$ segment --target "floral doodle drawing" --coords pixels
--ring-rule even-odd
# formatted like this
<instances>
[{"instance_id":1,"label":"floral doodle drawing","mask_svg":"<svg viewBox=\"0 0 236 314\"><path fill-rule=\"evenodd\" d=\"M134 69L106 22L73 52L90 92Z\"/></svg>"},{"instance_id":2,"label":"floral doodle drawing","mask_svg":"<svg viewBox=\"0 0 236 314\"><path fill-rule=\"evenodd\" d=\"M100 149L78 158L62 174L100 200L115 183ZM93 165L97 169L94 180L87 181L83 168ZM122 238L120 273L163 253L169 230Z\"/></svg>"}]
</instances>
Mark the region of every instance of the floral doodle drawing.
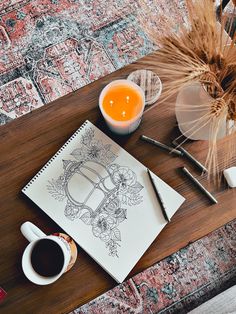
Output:
<instances>
[{"instance_id":1,"label":"floral doodle drawing","mask_svg":"<svg viewBox=\"0 0 236 314\"><path fill-rule=\"evenodd\" d=\"M127 207L140 204L142 200L140 193L143 187L137 180L136 174L128 167L119 165L114 162L117 157L112 151L109 144L104 145L101 141L96 139L93 128L88 128L82 137L79 148L76 148L71 154L74 160L63 160L63 173L56 179L50 180L47 188L52 197L58 201L65 201L66 203L64 214L70 220L80 219L85 224L91 227L93 235L103 241L111 256L118 256L118 247L121 240L121 233L118 227L120 223L124 222L127 217ZM85 191L81 188L86 186Z\"/></svg>"}]
</instances>

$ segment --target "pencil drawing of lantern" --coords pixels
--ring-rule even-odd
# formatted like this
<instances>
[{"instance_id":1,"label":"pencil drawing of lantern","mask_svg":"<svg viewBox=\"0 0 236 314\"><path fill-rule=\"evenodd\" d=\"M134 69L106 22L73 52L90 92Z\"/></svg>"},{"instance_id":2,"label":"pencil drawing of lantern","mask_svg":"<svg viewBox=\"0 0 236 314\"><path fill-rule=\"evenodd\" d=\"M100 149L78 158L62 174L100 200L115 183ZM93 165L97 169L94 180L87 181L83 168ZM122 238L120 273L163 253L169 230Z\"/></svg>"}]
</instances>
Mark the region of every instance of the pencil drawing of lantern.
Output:
<instances>
[{"instance_id":1,"label":"pencil drawing of lantern","mask_svg":"<svg viewBox=\"0 0 236 314\"><path fill-rule=\"evenodd\" d=\"M85 210L89 211L90 217L93 218L102 211L101 210L110 198L112 196L117 192L117 186L112 182L111 176L106 167L101 164L93 161L79 162L70 161L66 162L66 166L65 171L67 175L65 179L66 183L65 186L65 192L68 199L72 207L77 207L80 211ZM70 212L65 214L70 215Z\"/></svg>"},{"instance_id":2,"label":"pencil drawing of lantern","mask_svg":"<svg viewBox=\"0 0 236 314\"><path fill-rule=\"evenodd\" d=\"M72 221L79 220L90 227L93 235L105 243L105 247L109 250L109 256L118 256L117 249L121 240L121 232L117 227L127 219L127 207L134 207L142 202L142 197L140 193L143 187L137 180L137 176L129 167L120 165L114 162L118 157L112 150L111 145L103 144L103 142L96 140L93 130L88 129L85 133L81 141L81 146L73 150L71 154L74 160L63 160L63 172L57 179L53 178L48 181L47 190L53 198L65 204L64 214L66 218Z\"/></svg>"}]
</instances>

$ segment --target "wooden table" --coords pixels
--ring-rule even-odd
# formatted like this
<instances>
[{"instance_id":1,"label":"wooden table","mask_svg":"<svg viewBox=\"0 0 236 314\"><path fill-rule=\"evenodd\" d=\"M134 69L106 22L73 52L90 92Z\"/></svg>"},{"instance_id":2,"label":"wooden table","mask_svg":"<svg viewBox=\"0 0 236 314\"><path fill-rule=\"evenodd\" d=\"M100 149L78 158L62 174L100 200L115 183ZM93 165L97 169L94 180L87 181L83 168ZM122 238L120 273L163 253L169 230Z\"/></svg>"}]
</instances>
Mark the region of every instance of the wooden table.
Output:
<instances>
[{"instance_id":1,"label":"wooden table","mask_svg":"<svg viewBox=\"0 0 236 314\"><path fill-rule=\"evenodd\" d=\"M6 299L0 306L1 313L51 313L66 313L96 297L116 285L115 281L83 251L79 249L79 258L72 269L54 284L47 286L37 286L29 282L22 273L21 266L21 257L27 242L20 232L20 226L23 222L28 220L36 224L48 234L62 230L35 205L21 193L21 189L29 180L48 160L83 122L88 119L114 138L108 131L104 125L97 106L99 93L105 84L116 78L126 77L131 70L129 66L89 85L6 125L0 128L1 149L0 158L0 208L1 214L0 237L0 284L8 294ZM176 157L172 157L147 143L142 142L139 138L142 133L168 143L176 123L173 110L166 110L167 104L162 104L145 112L141 126L135 133L125 138L115 138L124 148L163 179L185 197L186 201L174 216L172 220L150 247L132 271L131 276L143 270L188 244L196 240L228 222L236 218L235 204L236 200L236 195L224 185L217 188L209 185L209 190L214 191L219 204L210 206L209 201L190 184L179 172L178 168L185 164L198 175L199 174L188 161ZM204 162L207 151L207 143L193 142L184 146L200 160ZM206 186L206 180L203 176L201 180Z\"/></svg>"}]
</instances>

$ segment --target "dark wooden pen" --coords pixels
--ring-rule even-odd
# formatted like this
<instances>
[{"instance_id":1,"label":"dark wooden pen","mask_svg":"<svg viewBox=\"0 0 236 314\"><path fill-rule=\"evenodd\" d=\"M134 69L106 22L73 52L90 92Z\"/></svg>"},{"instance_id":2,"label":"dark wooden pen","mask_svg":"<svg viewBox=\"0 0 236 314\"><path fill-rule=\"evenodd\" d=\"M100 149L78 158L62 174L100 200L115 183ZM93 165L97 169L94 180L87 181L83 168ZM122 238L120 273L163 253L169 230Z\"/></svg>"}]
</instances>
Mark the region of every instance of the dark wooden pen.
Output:
<instances>
[{"instance_id":1,"label":"dark wooden pen","mask_svg":"<svg viewBox=\"0 0 236 314\"><path fill-rule=\"evenodd\" d=\"M203 165L194 157L185 149L181 146L180 145L175 139L173 142L172 140L172 144L176 147L178 148L178 150L182 152L184 156L192 162L195 166L199 168L202 172L207 173L208 171L204 165Z\"/></svg>"},{"instance_id":2,"label":"dark wooden pen","mask_svg":"<svg viewBox=\"0 0 236 314\"><path fill-rule=\"evenodd\" d=\"M167 151L171 154L172 154L176 155L180 157L181 156L183 156L183 153L177 149L173 147L167 146L167 145L160 142L144 135L140 135L142 136L140 137L142 140L154 145L162 149Z\"/></svg>"},{"instance_id":3,"label":"dark wooden pen","mask_svg":"<svg viewBox=\"0 0 236 314\"><path fill-rule=\"evenodd\" d=\"M204 193L202 194L205 194L212 203L217 204L218 202L214 196L197 180L190 172L186 167L182 167L181 169L183 172L192 182L194 184Z\"/></svg>"},{"instance_id":4,"label":"dark wooden pen","mask_svg":"<svg viewBox=\"0 0 236 314\"><path fill-rule=\"evenodd\" d=\"M155 183L149 169L147 169L147 172L151 183L154 191L156 195L158 201L160 205L162 212L162 213L164 217L167 222L170 222L170 220L167 214L167 212L162 198L160 193L159 192Z\"/></svg>"}]
</instances>

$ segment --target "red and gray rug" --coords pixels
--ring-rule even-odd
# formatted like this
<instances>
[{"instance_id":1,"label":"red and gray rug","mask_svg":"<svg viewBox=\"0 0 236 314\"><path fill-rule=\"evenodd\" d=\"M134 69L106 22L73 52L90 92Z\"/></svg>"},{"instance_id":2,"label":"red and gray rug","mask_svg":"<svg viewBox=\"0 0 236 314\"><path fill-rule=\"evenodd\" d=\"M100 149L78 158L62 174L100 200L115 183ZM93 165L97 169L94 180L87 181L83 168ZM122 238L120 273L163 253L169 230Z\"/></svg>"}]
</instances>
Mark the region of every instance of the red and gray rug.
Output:
<instances>
[{"instance_id":1,"label":"red and gray rug","mask_svg":"<svg viewBox=\"0 0 236 314\"><path fill-rule=\"evenodd\" d=\"M73 311L69 314L133 314L174 313L179 314L186 313L236 283L236 219L201 239L191 244L130 279L85 305Z\"/></svg>"},{"instance_id":2,"label":"red and gray rug","mask_svg":"<svg viewBox=\"0 0 236 314\"><path fill-rule=\"evenodd\" d=\"M136 60L152 51L154 47L142 30L135 16L137 0L5 0L0 2L0 125L4 124L58 98L67 94ZM183 22L185 9L184 0L159 0L156 10L157 18L161 22L165 15L171 16L178 24Z\"/></svg>"}]
</instances>

